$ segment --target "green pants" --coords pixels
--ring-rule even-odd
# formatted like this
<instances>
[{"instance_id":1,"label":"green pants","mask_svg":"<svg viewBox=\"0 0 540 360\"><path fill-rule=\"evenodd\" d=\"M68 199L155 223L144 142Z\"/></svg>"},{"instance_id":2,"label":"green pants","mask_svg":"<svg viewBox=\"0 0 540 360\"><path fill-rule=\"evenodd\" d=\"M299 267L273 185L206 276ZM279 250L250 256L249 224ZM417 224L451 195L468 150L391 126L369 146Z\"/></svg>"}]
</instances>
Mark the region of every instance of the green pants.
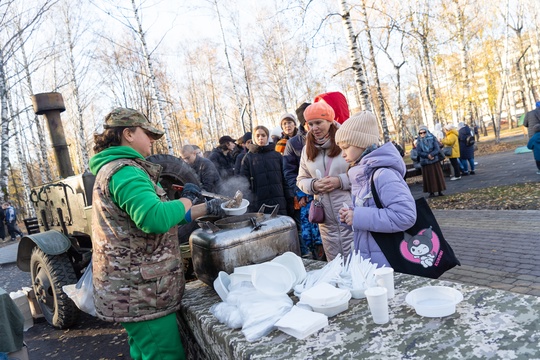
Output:
<instances>
[{"instance_id":1,"label":"green pants","mask_svg":"<svg viewBox=\"0 0 540 360\"><path fill-rule=\"evenodd\" d=\"M176 318L176 313L173 313L157 319L138 322L125 322L121 323L126 330L129 336L130 354L134 360L176 360L185 359L184 350L181 341Z\"/></svg>"}]
</instances>

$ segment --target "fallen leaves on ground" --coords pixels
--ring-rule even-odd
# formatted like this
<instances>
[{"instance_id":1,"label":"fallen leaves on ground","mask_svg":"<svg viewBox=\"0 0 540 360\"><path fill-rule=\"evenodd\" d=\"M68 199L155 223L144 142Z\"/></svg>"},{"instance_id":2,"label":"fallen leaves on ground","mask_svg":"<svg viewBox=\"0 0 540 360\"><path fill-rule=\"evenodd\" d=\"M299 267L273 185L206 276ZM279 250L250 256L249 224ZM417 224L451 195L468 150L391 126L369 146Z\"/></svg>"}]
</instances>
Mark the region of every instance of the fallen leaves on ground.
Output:
<instances>
[{"instance_id":1,"label":"fallen leaves on ground","mask_svg":"<svg viewBox=\"0 0 540 360\"><path fill-rule=\"evenodd\" d=\"M451 209L490 210L540 210L540 183L536 182L534 183L529 183L478 189L462 193L428 199L431 209L442 209L446 210Z\"/></svg>"}]
</instances>

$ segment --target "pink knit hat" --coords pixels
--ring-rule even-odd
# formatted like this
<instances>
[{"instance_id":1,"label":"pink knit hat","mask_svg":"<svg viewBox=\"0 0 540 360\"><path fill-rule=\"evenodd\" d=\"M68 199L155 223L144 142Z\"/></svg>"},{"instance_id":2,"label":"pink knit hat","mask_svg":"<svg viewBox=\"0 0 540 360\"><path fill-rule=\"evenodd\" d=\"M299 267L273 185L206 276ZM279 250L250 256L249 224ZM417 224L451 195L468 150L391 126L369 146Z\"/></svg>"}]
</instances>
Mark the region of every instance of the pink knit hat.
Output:
<instances>
[{"instance_id":1,"label":"pink knit hat","mask_svg":"<svg viewBox=\"0 0 540 360\"><path fill-rule=\"evenodd\" d=\"M335 112L331 106L324 102L317 102L310 105L305 109L304 113L304 117L306 122L317 119L325 120L330 122L334 122Z\"/></svg>"}]
</instances>

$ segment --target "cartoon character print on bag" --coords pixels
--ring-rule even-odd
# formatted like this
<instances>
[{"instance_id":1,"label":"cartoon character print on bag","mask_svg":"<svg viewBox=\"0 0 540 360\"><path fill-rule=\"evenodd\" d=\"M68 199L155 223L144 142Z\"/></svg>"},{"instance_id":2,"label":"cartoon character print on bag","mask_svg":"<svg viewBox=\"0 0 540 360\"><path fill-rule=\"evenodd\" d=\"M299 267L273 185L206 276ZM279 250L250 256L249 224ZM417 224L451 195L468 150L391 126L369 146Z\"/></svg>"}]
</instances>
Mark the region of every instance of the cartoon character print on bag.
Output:
<instances>
[{"instance_id":1,"label":"cartoon character print on bag","mask_svg":"<svg viewBox=\"0 0 540 360\"><path fill-rule=\"evenodd\" d=\"M431 228L420 230L416 235L411 236L405 233L405 238L400 245L400 250L403 257L408 260L414 263L420 264L425 268L433 266L436 258L440 259L441 254L439 254L440 246L439 236ZM436 262L434 266L438 266Z\"/></svg>"}]
</instances>

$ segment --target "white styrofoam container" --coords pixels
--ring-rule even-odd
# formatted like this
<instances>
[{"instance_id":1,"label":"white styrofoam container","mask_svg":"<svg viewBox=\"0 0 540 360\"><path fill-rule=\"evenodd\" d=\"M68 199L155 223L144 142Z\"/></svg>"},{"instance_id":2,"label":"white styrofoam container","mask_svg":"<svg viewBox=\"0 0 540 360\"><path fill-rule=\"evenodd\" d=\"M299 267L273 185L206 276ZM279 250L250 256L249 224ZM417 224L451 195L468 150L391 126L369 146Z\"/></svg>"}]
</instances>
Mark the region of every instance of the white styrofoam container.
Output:
<instances>
[{"instance_id":1,"label":"white styrofoam container","mask_svg":"<svg viewBox=\"0 0 540 360\"><path fill-rule=\"evenodd\" d=\"M21 290L16 292L12 292L9 294L11 298L17 306L22 314L24 318L24 331L26 331L33 326L33 318L28 299L25 293Z\"/></svg>"}]
</instances>

